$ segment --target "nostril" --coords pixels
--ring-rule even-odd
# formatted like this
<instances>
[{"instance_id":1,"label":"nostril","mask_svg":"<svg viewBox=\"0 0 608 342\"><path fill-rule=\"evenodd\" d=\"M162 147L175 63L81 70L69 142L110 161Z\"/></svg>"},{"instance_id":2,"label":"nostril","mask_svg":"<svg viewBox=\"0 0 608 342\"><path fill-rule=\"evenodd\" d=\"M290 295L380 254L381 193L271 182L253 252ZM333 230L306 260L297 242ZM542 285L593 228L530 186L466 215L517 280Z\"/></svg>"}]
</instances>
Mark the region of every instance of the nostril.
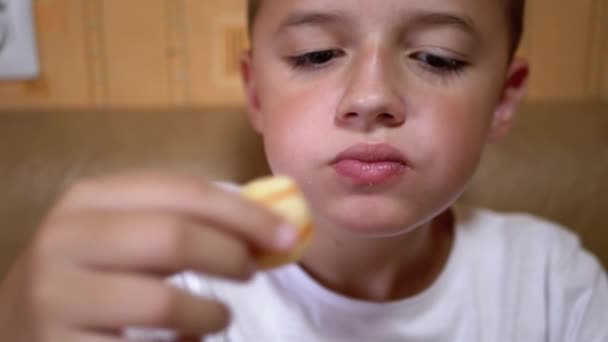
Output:
<instances>
[{"instance_id":1,"label":"nostril","mask_svg":"<svg viewBox=\"0 0 608 342\"><path fill-rule=\"evenodd\" d=\"M383 113L379 115L378 118L379 119L384 122L389 122L394 120L396 118L392 115L387 113Z\"/></svg>"},{"instance_id":2,"label":"nostril","mask_svg":"<svg viewBox=\"0 0 608 342\"><path fill-rule=\"evenodd\" d=\"M351 113L347 113L344 115L344 119L349 119L354 118L358 116L358 114L353 112L349 112Z\"/></svg>"}]
</instances>

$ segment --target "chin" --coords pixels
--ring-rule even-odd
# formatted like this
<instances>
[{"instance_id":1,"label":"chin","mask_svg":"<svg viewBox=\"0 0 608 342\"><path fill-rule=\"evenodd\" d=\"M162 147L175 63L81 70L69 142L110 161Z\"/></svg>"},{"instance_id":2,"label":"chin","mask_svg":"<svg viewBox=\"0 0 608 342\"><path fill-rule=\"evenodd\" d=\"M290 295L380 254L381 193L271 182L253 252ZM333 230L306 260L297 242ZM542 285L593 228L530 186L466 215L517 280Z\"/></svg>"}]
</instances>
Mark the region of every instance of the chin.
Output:
<instances>
[{"instance_id":1,"label":"chin","mask_svg":"<svg viewBox=\"0 0 608 342\"><path fill-rule=\"evenodd\" d=\"M359 235L374 237L392 236L406 233L412 230L421 224L422 219L416 214L420 212L415 205L406 203L402 200L399 201L391 198L379 197L362 196L340 200L316 209L321 216L326 218L332 226Z\"/></svg>"}]
</instances>

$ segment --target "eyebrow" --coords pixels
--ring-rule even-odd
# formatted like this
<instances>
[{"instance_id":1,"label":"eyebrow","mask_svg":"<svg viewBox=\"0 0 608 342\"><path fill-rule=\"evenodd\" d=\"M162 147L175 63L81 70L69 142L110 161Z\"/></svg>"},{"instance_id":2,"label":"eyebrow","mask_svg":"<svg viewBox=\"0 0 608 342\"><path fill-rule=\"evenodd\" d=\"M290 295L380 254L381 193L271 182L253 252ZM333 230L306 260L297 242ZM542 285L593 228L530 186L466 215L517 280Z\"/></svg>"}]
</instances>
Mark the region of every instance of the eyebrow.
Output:
<instances>
[{"instance_id":1,"label":"eyebrow","mask_svg":"<svg viewBox=\"0 0 608 342\"><path fill-rule=\"evenodd\" d=\"M406 28L426 27L447 26L456 28L469 34L478 39L482 38L474 23L471 17L465 14L454 13L450 12L417 12L407 18Z\"/></svg>"},{"instance_id":2,"label":"eyebrow","mask_svg":"<svg viewBox=\"0 0 608 342\"><path fill-rule=\"evenodd\" d=\"M280 24L276 33L278 33L289 28L301 26L316 26L327 25L333 23L347 23L347 17L344 13L338 12L304 11L306 12L294 12L288 15Z\"/></svg>"},{"instance_id":3,"label":"eyebrow","mask_svg":"<svg viewBox=\"0 0 608 342\"><path fill-rule=\"evenodd\" d=\"M444 26L453 27L469 34L479 40L481 36L474 23L473 19L468 15L454 12L416 11L405 16L402 20L406 24L401 28L408 29L414 29L430 27L439 27ZM280 24L276 32L278 33L290 28L302 26L319 26L333 24L346 24L350 23L349 16L345 13L337 11L330 12L322 11L301 11L289 14Z\"/></svg>"}]
</instances>

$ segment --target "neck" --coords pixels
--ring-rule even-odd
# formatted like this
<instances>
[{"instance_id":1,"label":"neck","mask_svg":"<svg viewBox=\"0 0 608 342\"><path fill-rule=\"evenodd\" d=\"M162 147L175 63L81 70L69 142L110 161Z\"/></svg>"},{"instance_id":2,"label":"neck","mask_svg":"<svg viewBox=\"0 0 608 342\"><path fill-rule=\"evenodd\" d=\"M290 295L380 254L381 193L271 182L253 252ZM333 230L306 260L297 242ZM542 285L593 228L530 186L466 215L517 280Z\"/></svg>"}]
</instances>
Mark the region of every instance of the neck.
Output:
<instances>
[{"instance_id":1,"label":"neck","mask_svg":"<svg viewBox=\"0 0 608 342\"><path fill-rule=\"evenodd\" d=\"M390 237L376 238L358 236L327 227L317 227L315 236L307 253L301 263L303 268L320 283L334 291L350 297L366 300L379 301L395 300L413 296L427 289L436 279L443 269L449 256L453 240L453 219L449 210L436 217L433 221L402 235Z\"/></svg>"}]
</instances>

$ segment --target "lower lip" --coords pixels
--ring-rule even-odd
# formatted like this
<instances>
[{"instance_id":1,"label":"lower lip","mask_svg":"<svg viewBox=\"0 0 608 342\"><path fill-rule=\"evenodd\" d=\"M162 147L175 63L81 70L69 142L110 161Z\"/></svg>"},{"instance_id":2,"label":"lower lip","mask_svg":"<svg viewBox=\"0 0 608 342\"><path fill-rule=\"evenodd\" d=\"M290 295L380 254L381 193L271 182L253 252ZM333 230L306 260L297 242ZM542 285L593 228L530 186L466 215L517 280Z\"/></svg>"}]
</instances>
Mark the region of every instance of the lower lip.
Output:
<instances>
[{"instance_id":1,"label":"lower lip","mask_svg":"<svg viewBox=\"0 0 608 342\"><path fill-rule=\"evenodd\" d=\"M347 159L349 160L342 160L332 165L338 174L348 179L356 184L375 185L384 184L398 181L404 174L407 168L405 164L399 162L389 161L368 162L357 160Z\"/></svg>"}]
</instances>

